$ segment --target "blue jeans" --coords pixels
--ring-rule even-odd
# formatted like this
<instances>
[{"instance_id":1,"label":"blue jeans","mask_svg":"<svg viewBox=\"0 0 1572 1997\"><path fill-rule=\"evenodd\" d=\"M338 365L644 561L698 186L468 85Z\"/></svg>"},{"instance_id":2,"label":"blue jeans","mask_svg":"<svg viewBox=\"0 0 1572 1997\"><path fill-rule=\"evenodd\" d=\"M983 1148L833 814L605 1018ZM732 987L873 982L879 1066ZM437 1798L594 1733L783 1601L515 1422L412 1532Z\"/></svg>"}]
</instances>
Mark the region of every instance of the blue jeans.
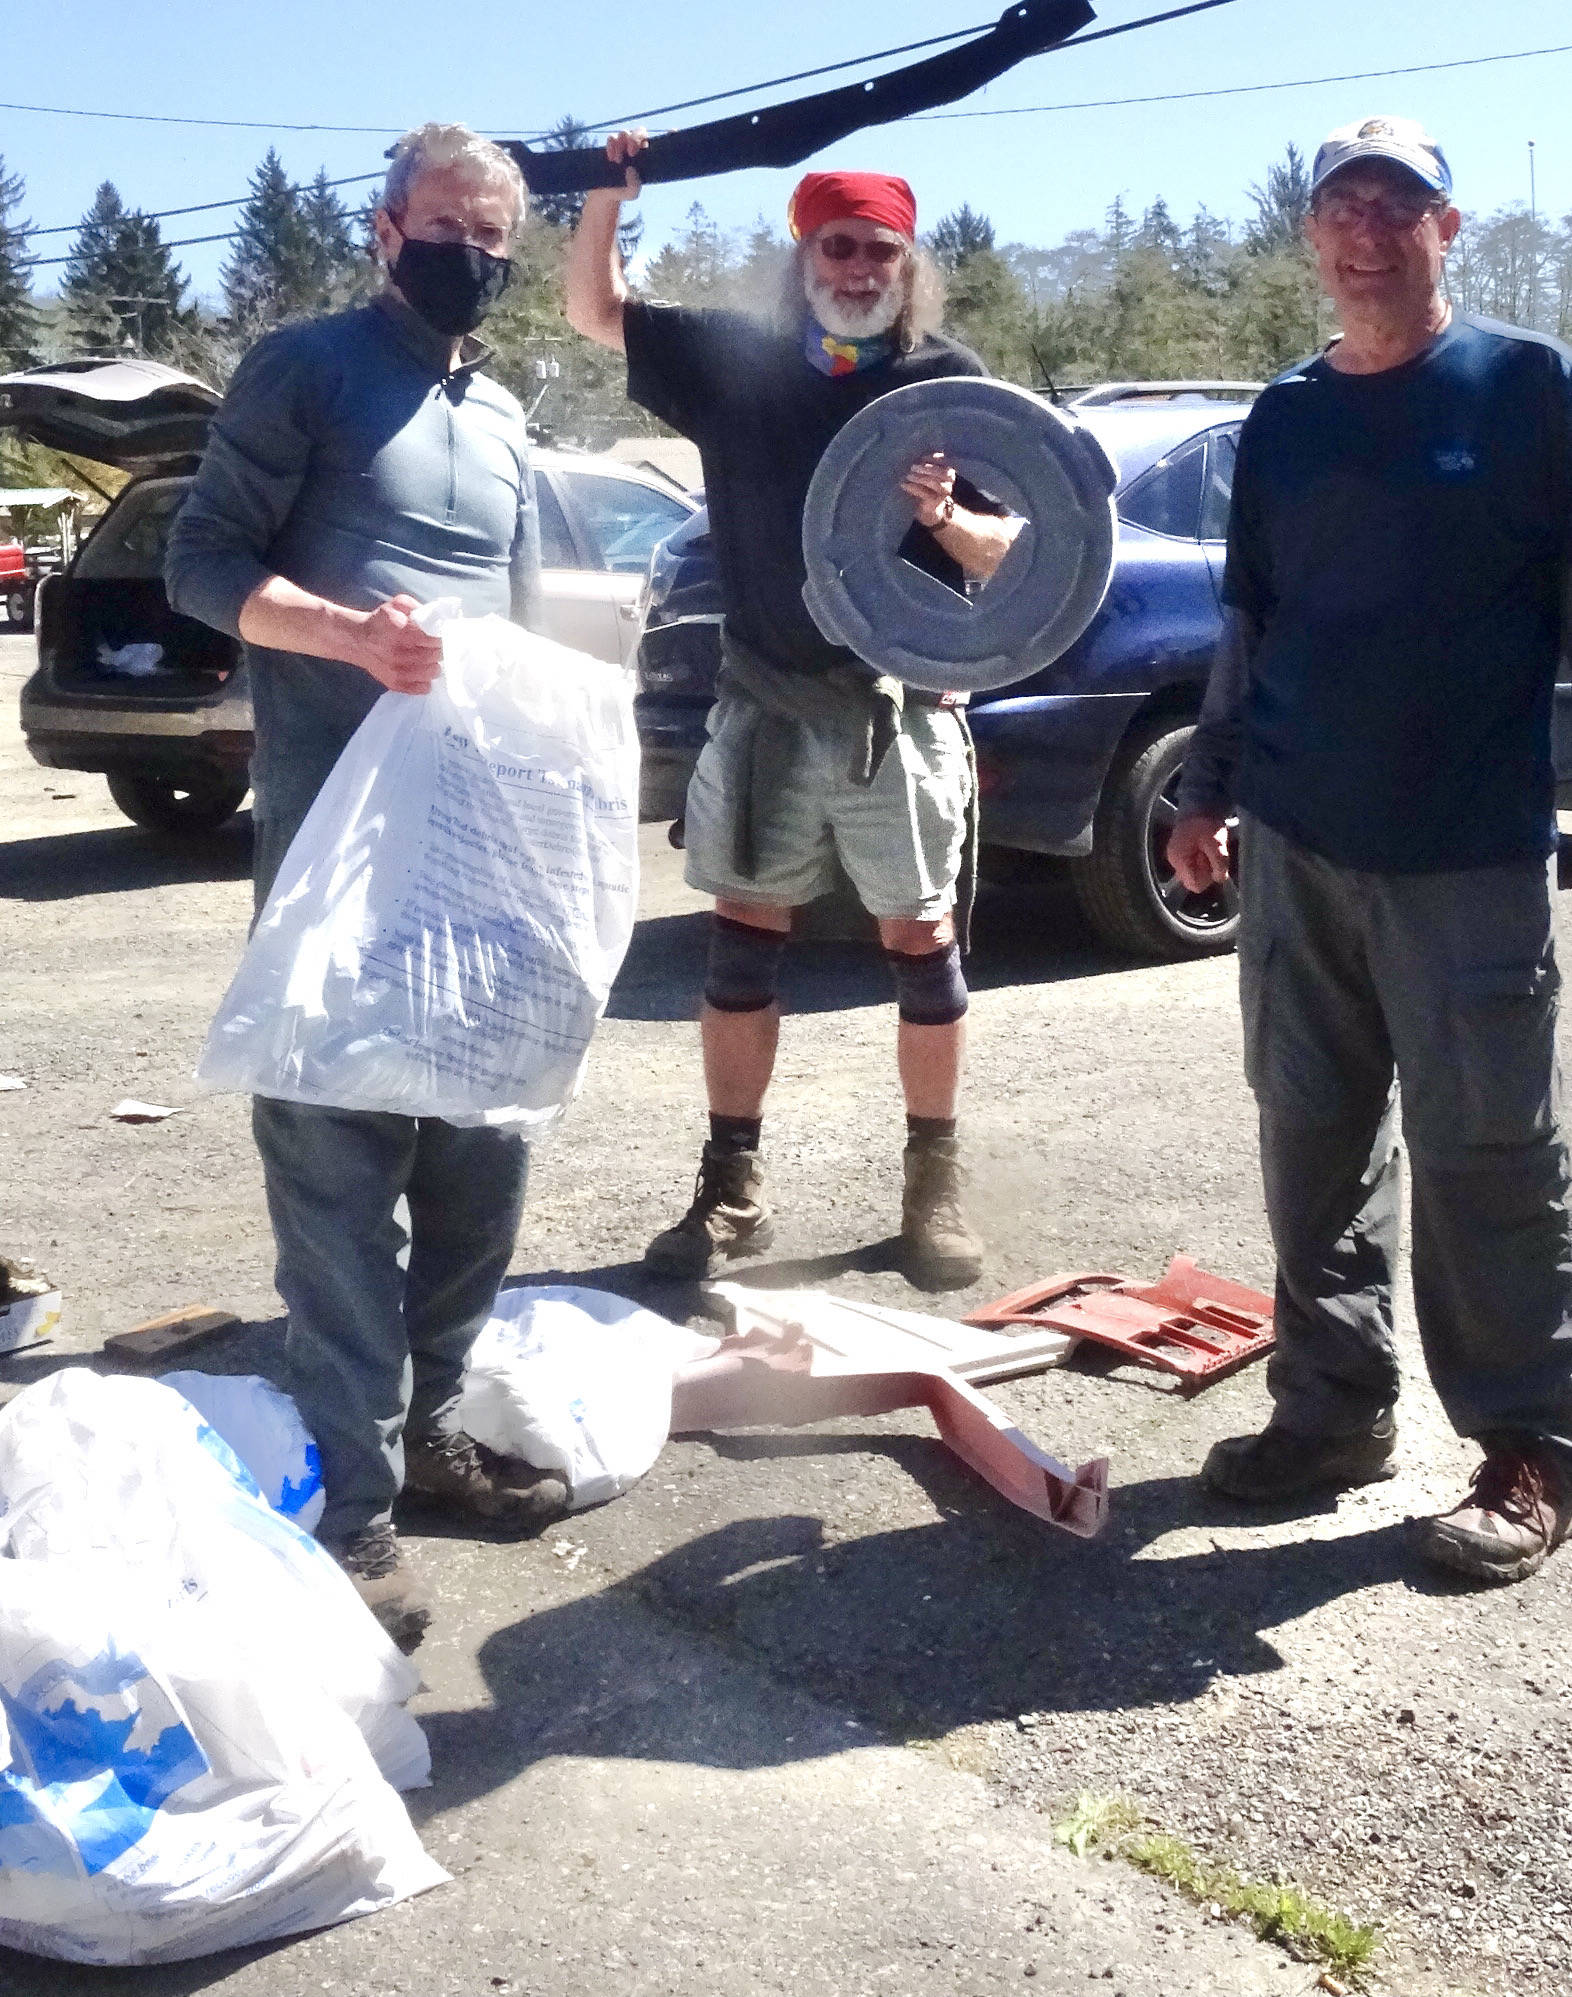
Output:
<instances>
[{"instance_id":1,"label":"blue jeans","mask_svg":"<svg viewBox=\"0 0 1572 1997\"><path fill-rule=\"evenodd\" d=\"M318 1536L337 1542L388 1518L403 1479L403 1440L453 1429L466 1355L486 1318L512 1255L527 1185L528 1148L522 1137L492 1129L459 1129L438 1119L320 1108L257 1097L252 1114L277 1250L276 1284L288 1311L287 1383L321 1452L327 1503ZM394 1213L401 1196L410 1212L407 1232Z\"/></svg>"}]
</instances>

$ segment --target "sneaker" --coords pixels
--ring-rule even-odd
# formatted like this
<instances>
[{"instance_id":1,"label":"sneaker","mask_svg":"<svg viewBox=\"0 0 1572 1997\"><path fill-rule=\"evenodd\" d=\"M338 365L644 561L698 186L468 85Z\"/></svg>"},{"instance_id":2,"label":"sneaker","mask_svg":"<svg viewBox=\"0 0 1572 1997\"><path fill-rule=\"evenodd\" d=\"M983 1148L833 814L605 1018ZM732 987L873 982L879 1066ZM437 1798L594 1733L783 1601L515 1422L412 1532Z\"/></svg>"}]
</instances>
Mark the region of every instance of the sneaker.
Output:
<instances>
[{"instance_id":1,"label":"sneaker","mask_svg":"<svg viewBox=\"0 0 1572 1997\"><path fill-rule=\"evenodd\" d=\"M981 1277L985 1247L968 1222L961 1200L968 1177L961 1163L959 1143L952 1137L930 1142L907 1145L904 1153L904 1183L901 1238L911 1279L935 1288L952 1289L967 1287Z\"/></svg>"},{"instance_id":2,"label":"sneaker","mask_svg":"<svg viewBox=\"0 0 1572 1997\"><path fill-rule=\"evenodd\" d=\"M1492 1448L1475 1473L1467 1494L1453 1510L1426 1522L1421 1531L1421 1550L1428 1559L1476 1579L1498 1583L1518 1582L1537 1571L1572 1528L1572 1483L1547 1453L1529 1445Z\"/></svg>"},{"instance_id":3,"label":"sneaker","mask_svg":"<svg viewBox=\"0 0 1572 1997\"><path fill-rule=\"evenodd\" d=\"M1395 1422L1389 1412L1366 1430L1348 1436L1326 1437L1304 1436L1272 1422L1260 1434L1219 1440L1210 1451L1201 1470L1201 1481L1215 1492L1246 1502L1267 1503L1316 1488L1349 1488L1394 1477Z\"/></svg>"},{"instance_id":4,"label":"sneaker","mask_svg":"<svg viewBox=\"0 0 1572 1997\"><path fill-rule=\"evenodd\" d=\"M560 1476L491 1450L462 1431L405 1440L405 1493L441 1508L516 1529L532 1530L562 1517L568 1509L568 1488Z\"/></svg>"},{"instance_id":5,"label":"sneaker","mask_svg":"<svg viewBox=\"0 0 1572 1997\"><path fill-rule=\"evenodd\" d=\"M350 1579L360 1597L397 1647L408 1655L418 1647L432 1618L432 1603L429 1594L404 1561L393 1526L380 1523L328 1548Z\"/></svg>"},{"instance_id":6,"label":"sneaker","mask_svg":"<svg viewBox=\"0 0 1572 1997\"><path fill-rule=\"evenodd\" d=\"M774 1240L773 1213L763 1196L763 1162L760 1152L727 1149L706 1141L697 1177L693 1202L679 1223L658 1235L645 1250L644 1264L659 1274L696 1281L718 1275L730 1259L763 1252Z\"/></svg>"}]
</instances>

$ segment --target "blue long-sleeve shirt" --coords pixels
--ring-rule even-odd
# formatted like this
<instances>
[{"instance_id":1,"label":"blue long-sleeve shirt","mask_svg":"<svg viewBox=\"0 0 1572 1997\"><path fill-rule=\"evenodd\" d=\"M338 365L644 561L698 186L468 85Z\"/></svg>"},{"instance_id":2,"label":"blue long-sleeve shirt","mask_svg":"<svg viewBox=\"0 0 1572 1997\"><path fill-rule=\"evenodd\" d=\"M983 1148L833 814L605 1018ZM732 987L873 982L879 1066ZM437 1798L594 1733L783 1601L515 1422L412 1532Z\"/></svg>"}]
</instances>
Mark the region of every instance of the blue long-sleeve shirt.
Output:
<instances>
[{"instance_id":1,"label":"blue long-sleeve shirt","mask_svg":"<svg viewBox=\"0 0 1572 1997\"><path fill-rule=\"evenodd\" d=\"M1241 435L1230 522L1223 637L1179 794L1180 813L1241 808L1334 863L1368 871L1427 872L1541 860L1555 842L1551 699L1565 636L1572 518L1572 351L1533 333L1460 314L1415 360L1373 376L1342 374L1321 357L1286 372L1258 399Z\"/></svg>"},{"instance_id":2,"label":"blue long-sleeve shirt","mask_svg":"<svg viewBox=\"0 0 1572 1997\"><path fill-rule=\"evenodd\" d=\"M450 345L397 299L386 294L369 306L281 329L259 341L244 358L214 419L202 466L171 530L165 582L172 606L238 638L240 609L259 583L276 574L341 606L366 611L402 592L424 601L457 594L470 614L498 613L532 625L539 584L538 521L523 410L511 394L480 372L490 350L469 340L458 367L449 368ZM256 738L252 772L258 817L297 826L344 746L384 689L368 673L347 663L247 645Z\"/></svg>"}]
</instances>

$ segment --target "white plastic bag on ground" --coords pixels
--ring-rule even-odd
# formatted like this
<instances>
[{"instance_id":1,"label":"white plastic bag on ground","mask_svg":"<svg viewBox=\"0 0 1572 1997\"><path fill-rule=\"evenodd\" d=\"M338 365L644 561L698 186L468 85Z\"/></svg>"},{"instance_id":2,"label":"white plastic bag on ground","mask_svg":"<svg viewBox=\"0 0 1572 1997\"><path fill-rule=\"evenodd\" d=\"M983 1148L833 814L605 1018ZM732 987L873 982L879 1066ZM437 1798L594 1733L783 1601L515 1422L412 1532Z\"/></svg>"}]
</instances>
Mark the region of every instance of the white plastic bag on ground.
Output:
<instances>
[{"instance_id":1,"label":"white plastic bag on ground","mask_svg":"<svg viewBox=\"0 0 1572 1997\"><path fill-rule=\"evenodd\" d=\"M255 1375L231 1376L179 1370L160 1376L160 1383L182 1395L232 1450L274 1510L293 1520L304 1532L315 1532L326 1503L318 1446L307 1430L291 1397L265 1379Z\"/></svg>"},{"instance_id":2,"label":"white plastic bag on ground","mask_svg":"<svg viewBox=\"0 0 1572 1997\"><path fill-rule=\"evenodd\" d=\"M171 1961L326 1925L390 1905L447 1877L423 1851L394 1789L427 1779L430 1760L421 1730L402 1708L419 1683L326 1552L268 1505L229 1450L189 1403L164 1385L68 1369L24 1391L0 1415L0 1566L0 1942L37 1953L102 1964Z\"/></svg>"},{"instance_id":3,"label":"white plastic bag on ground","mask_svg":"<svg viewBox=\"0 0 1572 1997\"><path fill-rule=\"evenodd\" d=\"M496 618L443 620L441 603L422 615L443 636L443 676L424 697L384 694L352 738L291 845L242 962L210 1030L196 1075L209 1086L318 1105L439 1117L458 1124L543 1128L576 1093L591 1037L632 934L637 884L638 749L628 674Z\"/></svg>"},{"instance_id":4,"label":"white plastic bag on ground","mask_svg":"<svg viewBox=\"0 0 1572 1997\"><path fill-rule=\"evenodd\" d=\"M460 1407L460 1423L475 1439L500 1452L564 1475L575 1511L620 1495L648 1471L668 1438L674 1369L716 1350L718 1340L686 1330L616 1295L567 1285L503 1289L470 1352Z\"/></svg>"}]
</instances>

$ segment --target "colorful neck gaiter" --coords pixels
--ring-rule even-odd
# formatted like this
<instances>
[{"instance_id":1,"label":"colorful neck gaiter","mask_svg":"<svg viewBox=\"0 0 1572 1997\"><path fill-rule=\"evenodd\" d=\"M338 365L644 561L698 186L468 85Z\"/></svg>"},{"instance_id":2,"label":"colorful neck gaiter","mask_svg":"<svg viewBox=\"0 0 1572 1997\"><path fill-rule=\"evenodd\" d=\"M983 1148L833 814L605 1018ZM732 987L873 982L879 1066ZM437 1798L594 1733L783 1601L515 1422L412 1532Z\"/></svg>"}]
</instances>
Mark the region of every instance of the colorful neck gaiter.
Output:
<instances>
[{"instance_id":1,"label":"colorful neck gaiter","mask_svg":"<svg viewBox=\"0 0 1572 1997\"><path fill-rule=\"evenodd\" d=\"M865 338L842 337L828 333L810 313L807 320L805 334L805 354L810 365L828 376L843 377L886 362L895 352L895 342L888 333Z\"/></svg>"}]
</instances>

